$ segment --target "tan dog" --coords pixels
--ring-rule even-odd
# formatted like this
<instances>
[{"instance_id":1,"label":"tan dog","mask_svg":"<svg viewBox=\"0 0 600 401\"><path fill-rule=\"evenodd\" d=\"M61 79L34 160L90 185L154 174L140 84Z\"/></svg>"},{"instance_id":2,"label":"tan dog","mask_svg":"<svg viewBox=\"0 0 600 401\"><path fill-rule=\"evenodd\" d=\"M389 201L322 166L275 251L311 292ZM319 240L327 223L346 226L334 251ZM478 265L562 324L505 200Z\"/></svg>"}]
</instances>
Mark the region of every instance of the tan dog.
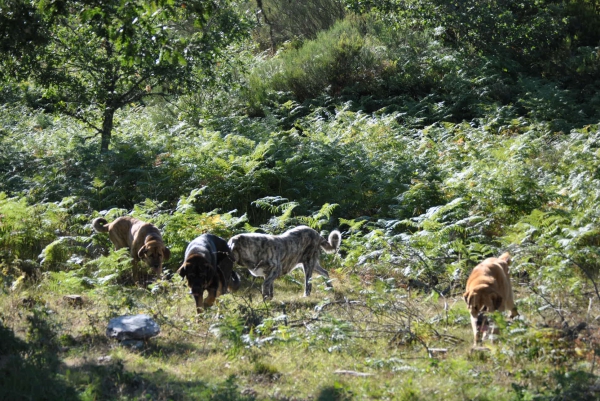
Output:
<instances>
[{"instance_id":1,"label":"tan dog","mask_svg":"<svg viewBox=\"0 0 600 401\"><path fill-rule=\"evenodd\" d=\"M139 276L137 262L141 260L145 262L153 271L157 275L161 275L163 261L168 260L170 256L170 251L165 246L161 235L158 229L153 225L128 216L118 218L109 224L106 219L100 217L95 219L92 224L95 231L100 233L104 232L108 232L110 241L114 244L116 250L123 248L128 247L134 262L133 265L133 272L134 280L138 282Z\"/></svg>"},{"instance_id":2,"label":"tan dog","mask_svg":"<svg viewBox=\"0 0 600 401\"><path fill-rule=\"evenodd\" d=\"M482 333L486 329L484 312L489 312L511 310L510 318L514 317L518 315L514 302L513 293L509 273L509 266L511 262L511 257L508 252L503 254L498 258L490 258L486 259L474 268L467 281L466 290L463 296L471 315L471 322L474 335L474 347L481 341Z\"/></svg>"}]
</instances>

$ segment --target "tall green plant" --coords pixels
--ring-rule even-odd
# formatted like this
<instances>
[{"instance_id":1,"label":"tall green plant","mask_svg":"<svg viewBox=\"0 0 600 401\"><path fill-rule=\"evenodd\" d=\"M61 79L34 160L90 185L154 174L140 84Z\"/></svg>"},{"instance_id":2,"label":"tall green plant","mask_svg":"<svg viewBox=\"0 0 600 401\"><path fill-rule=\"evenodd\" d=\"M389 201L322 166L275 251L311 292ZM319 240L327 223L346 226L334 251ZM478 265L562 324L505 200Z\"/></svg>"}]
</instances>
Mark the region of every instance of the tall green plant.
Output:
<instances>
[{"instance_id":1,"label":"tall green plant","mask_svg":"<svg viewBox=\"0 0 600 401\"><path fill-rule=\"evenodd\" d=\"M2 259L11 262L17 259L36 259L46 244L51 242L56 238L57 233L66 230L67 212L57 204L52 203L29 205L26 198L10 198L4 193L0 193L0 255Z\"/></svg>"},{"instance_id":2,"label":"tall green plant","mask_svg":"<svg viewBox=\"0 0 600 401\"><path fill-rule=\"evenodd\" d=\"M222 49L247 33L247 26L241 15L237 14L228 1L211 2L199 0L182 2L154 1L81 2L75 0L56 3L34 2L29 9L37 23L26 27L45 39L32 45L28 42L10 52L4 52L0 65L6 75L14 67L27 68L27 76L43 89L41 102L49 109L70 115L101 135L101 151L108 151L114 124L116 111L150 96L169 97L181 91L198 89L201 82L194 70L201 69L208 77L212 65L218 61ZM9 14L19 9L26 3L18 1L6 4L2 10ZM0 31L8 30L15 22L2 18ZM23 53L27 54L22 66L16 60Z\"/></svg>"}]
</instances>

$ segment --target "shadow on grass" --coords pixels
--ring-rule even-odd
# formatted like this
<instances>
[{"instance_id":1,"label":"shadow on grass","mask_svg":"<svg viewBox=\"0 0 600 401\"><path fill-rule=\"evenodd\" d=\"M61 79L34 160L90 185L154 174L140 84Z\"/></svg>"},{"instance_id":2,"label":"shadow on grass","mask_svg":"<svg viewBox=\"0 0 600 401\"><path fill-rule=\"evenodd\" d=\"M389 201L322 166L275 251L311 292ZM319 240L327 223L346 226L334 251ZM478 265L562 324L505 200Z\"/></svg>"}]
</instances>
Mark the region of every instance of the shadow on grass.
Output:
<instances>
[{"instance_id":1,"label":"shadow on grass","mask_svg":"<svg viewBox=\"0 0 600 401\"><path fill-rule=\"evenodd\" d=\"M127 368L119 359L103 365L92 362L67 366L60 360L61 340L57 335L57 331L47 313L42 310L34 309L28 319L27 341L21 340L0 321L0 400L105 400L128 399L177 400L229 400L250 401L256 399L257 394L254 390L244 388L243 378L233 376L223 377L221 381L206 381L204 377L195 377L185 380L161 369L151 372L139 373ZM595 400L598 394L595 384L599 376L580 370L549 372L547 382L542 388L513 384L511 396L516 400L533 399L545 400L560 399ZM352 387L337 383L325 385L314 393L314 399L320 401L343 401L352 399ZM198 351L190 344L174 344L170 347L152 346L150 353L181 354ZM96 344L102 340L94 338L92 342Z\"/></svg>"},{"instance_id":2,"label":"shadow on grass","mask_svg":"<svg viewBox=\"0 0 600 401\"><path fill-rule=\"evenodd\" d=\"M79 400L75 389L65 380L56 374L61 364L58 355L58 349L52 341L52 336L48 337L51 330L39 316L35 315L30 319L31 328L27 336L32 339L29 343L18 339L11 330L7 328L0 321L0 400Z\"/></svg>"},{"instance_id":3,"label":"shadow on grass","mask_svg":"<svg viewBox=\"0 0 600 401\"><path fill-rule=\"evenodd\" d=\"M352 399L349 393L343 388L335 385L333 386L327 386L320 390L316 397L316 401L348 401Z\"/></svg>"},{"instance_id":4,"label":"shadow on grass","mask_svg":"<svg viewBox=\"0 0 600 401\"><path fill-rule=\"evenodd\" d=\"M182 381L160 369L151 373L139 373L126 369L121 360L102 365L93 362L74 366L67 366L60 360L61 344L51 321L43 310L34 310L32 315L28 317L27 341L17 338L13 332L0 321L0 400L20 401L25 400L59 400L63 401L78 400L150 399L155 400L233 400L248 401L256 399L253 395L245 395L240 388L235 377L229 377L218 383L207 383L200 378L187 381ZM183 353L195 349L179 343L166 352ZM157 347L153 352L161 352Z\"/></svg>"},{"instance_id":5,"label":"shadow on grass","mask_svg":"<svg viewBox=\"0 0 600 401\"><path fill-rule=\"evenodd\" d=\"M145 356L161 357L180 356L185 356L193 353L194 355L204 354L208 355L211 351L207 350L202 350L199 346L192 343L184 342L170 342L162 340L158 342L149 341L145 346L142 353ZM203 341L201 338L193 338L194 340Z\"/></svg>"},{"instance_id":6,"label":"shadow on grass","mask_svg":"<svg viewBox=\"0 0 600 401\"><path fill-rule=\"evenodd\" d=\"M140 373L126 369L121 361L116 361L106 365L88 364L81 365L74 369L70 369L68 376L73 385L80 390L81 399L102 400L127 399L174 400L219 400L248 401L255 400L254 396L243 395L236 378L232 376L219 383L209 383L199 379L197 380L181 381L161 369L150 373Z\"/></svg>"},{"instance_id":7,"label":"shadow on grass","mask_svg":"<svg viewBox=\"0 0 600 401\"><path fill-rule=\"evenodd\" d=\"M572 371L556 372L551 373L549 382L554 384L553 388L548 388L546 382L541 390L531 386L512 383L512 389L514 393L513 399L518 400L524 400L533 399L542 401L563 400L593 401L600 399L596 383L599 377L587 371L577 370Z\"/></svg>"}]
</instances>

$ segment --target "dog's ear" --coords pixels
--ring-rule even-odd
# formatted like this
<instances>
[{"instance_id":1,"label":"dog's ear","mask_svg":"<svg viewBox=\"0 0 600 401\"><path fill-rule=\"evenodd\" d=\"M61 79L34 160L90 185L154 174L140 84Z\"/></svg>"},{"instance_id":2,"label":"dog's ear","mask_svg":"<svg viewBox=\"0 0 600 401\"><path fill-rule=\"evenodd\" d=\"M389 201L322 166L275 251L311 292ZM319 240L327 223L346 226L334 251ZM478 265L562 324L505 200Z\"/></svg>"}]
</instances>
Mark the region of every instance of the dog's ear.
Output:
<instances>
[{"instance_id":1,"label":"dog's ear","mask_svg":"<svg viewBox=\"0 0 600 401\"><path fill-rule=\"evenodd\" d=\"M477 293L471 292L464 292L463 297L466 303L467 303L467 307L472 315L476 314L480 312L481 312L480 307L478 300L479 295Z\"/></svg>"},{"instance_id":2,"label":"dog's ear","mask_svg":"<svg viewBox=\"0 0 600 401\"><path fill-rule=\"evenodd\" d=\"M145 245L141 247L138 252L138 257L139 259L143 259L145 256L147 252L147 249Z\"/></svg>"},{"instance_id":3,"label":"dog's ear","mask_svg":"<svg viewBox=\"0 0 600 401\"><path fill-rule=\"evenodd\" d=\"M184 263L177 271L178 274L183 278L187 277L186 276L186 264Z\"/></svg>"},{"instance_id":4,"label":"dog's ear","mask_svg":"<svg viewBox=\"0 0 600 401\"><path fill-rule=\"evenodd\" d=\"M169 249L165 247L163 251L163 254L164 260L169 260L169 259L171 255L171 253Z\"/></svg>"},{"instance_id":5,"label":"dog's ear","mask_svg":"<svg viewBox=\"0 0 600 401\"><path fill-rule=\"evenodd\" d=\"M510 271L509 267L512 261L511 256L507 251L506 253L502 254L499 258L501 261L500 265L506 276L508 277L510 273Z\"/></svg>"},{"instance_id":6,"label":"dog's ear","mask_svg":"<svg viewBox=\"0 0 600 401\"><path fill-rule=\"evenodd\" d=\"M510 265L512 261L511 256L509 252L506 252L499 257L499 258L507 263L507 265Z\"/></svg>"}]
</instances>

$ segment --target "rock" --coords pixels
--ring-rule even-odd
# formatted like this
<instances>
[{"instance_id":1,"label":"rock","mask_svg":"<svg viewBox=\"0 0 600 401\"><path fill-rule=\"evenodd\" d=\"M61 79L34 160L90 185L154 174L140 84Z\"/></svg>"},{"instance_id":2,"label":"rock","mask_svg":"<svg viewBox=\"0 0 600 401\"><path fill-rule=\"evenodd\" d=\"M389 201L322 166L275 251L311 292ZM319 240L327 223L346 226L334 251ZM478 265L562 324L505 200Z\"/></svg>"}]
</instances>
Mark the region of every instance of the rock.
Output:
<instances>
[{"instance_id":1,"label":"rock","mask_svg":"<svg viewBox=\"0 0 600 401\"><path fill-rule=\"evenodd\" d=\"M110 338L114 338L119 341L130 340L146 340L159 334L160 328L158 324L149 316L145 314L135 315L123 316L111 319L106 330L106 335Z\"/></svg>"}]
</instances>

